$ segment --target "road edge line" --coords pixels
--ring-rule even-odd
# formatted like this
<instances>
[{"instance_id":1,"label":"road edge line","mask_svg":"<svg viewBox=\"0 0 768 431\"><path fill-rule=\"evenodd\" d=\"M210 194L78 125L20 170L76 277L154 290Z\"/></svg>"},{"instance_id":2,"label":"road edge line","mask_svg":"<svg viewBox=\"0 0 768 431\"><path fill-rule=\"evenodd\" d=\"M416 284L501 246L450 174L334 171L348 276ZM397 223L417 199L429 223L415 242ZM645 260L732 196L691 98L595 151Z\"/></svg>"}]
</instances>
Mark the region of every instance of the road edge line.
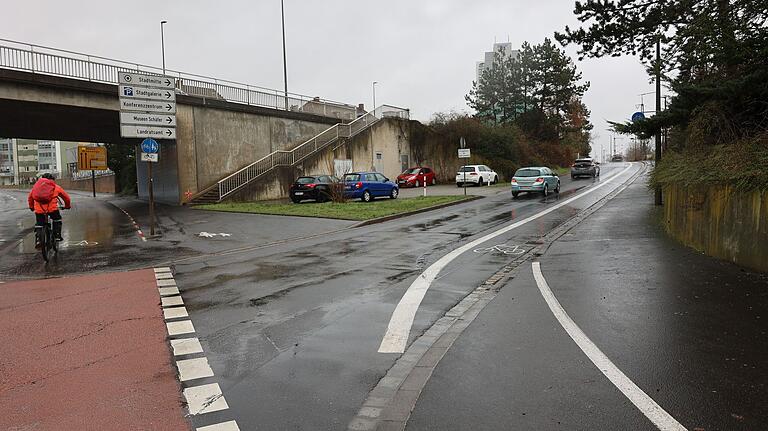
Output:
<instances>
[{"instance_id":1,"label":"road edge line","mask_svg":"<svg viewBox=\"0 0 768 431\"><path fill-rule=\"evenodd\" d=\"M557 299L547 283L541 270L540 262L536 261L531 263L533 274L538 288L553 315L562 327L581 350L611 383L629 399L660 431L686 431L688 430L659 405L630 379L602 352L570 317Z\"/></svg>"}]
</instances>

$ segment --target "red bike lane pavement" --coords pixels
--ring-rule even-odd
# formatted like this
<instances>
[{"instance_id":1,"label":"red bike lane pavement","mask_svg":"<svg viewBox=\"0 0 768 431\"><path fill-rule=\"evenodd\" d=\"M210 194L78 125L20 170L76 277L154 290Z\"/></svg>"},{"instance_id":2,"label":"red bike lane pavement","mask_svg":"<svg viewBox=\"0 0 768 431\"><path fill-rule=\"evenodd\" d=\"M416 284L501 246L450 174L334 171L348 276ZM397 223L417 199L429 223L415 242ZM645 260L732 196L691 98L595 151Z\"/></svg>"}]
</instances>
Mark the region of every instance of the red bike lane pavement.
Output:
<instances>
[{"instance_id":1,"label":"red bike lane pavement","mask_svg":"<svg viewBox=\"0 0 768 431\"><path fill-rule=\"evenodd\" d=\"M189 426L184 416L184 406L166 338L166 332L153 270L136 271L76 277L5 283L0 285L0 409L0 429L71 430L188 430Z\"/></svg>"}]
</instances>

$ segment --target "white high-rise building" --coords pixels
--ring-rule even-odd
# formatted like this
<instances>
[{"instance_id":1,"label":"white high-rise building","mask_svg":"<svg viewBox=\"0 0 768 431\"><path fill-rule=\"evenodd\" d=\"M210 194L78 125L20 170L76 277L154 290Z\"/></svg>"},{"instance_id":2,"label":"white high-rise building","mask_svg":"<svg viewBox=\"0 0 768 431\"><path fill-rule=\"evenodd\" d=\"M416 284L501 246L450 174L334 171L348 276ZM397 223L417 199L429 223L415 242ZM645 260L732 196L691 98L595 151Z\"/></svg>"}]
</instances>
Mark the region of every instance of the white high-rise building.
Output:
<instances>
[{"instance_id":1,"label":"white high-rise building","mask_svg":"<svg viewBox=\"0 0 768 431\"><path fill-rule=\"evenodd\" d=\"M476 65L476 79L479 83L483 71L487 68L493 67L495 60L495 53L501 51L503 56L514 58L519 57L519 51L512 48L512 43L508 42L506 43L494 43L492 51L485 52L483 61L477 62Z\"/></svg>"}]
</instances>

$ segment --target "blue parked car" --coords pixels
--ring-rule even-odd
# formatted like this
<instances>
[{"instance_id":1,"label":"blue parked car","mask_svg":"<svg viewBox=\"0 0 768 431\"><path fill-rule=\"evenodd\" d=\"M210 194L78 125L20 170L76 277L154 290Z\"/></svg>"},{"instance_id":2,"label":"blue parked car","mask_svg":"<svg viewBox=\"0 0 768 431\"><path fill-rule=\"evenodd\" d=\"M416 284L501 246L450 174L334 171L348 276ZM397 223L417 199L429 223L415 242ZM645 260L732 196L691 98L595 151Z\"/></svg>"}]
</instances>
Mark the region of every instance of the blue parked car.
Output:
<instances>
[{"instance_id":1,"label":"blue parked car","mask_svg":"<svg viewBox=\"0 0 768 431\"><path fill-rule=\"evenodd\" d=\"M382 174L377 172L359 172L345 174L343 179L344 183L344 197L354 199L360 199L365 202L369 202L377 197L384 197L388 196L392 199L396 199L399 193L399 189L397 185Z\"/></svg>"},{"instance_id":2,"label":"blue parked car","mask_svg":"<svg viewBox=\"0 0 768 431\"><path fill-rule=\"evenodd\" d=\"M514 175L511 181L511 191L514 198L517 198L520 192L526 192L531 193L535 192L542 193L546 198L551 190L556 193L560 193L560 179L553 171L545 167L526 167L517 170Z\"/></svg>"}]
</instances>

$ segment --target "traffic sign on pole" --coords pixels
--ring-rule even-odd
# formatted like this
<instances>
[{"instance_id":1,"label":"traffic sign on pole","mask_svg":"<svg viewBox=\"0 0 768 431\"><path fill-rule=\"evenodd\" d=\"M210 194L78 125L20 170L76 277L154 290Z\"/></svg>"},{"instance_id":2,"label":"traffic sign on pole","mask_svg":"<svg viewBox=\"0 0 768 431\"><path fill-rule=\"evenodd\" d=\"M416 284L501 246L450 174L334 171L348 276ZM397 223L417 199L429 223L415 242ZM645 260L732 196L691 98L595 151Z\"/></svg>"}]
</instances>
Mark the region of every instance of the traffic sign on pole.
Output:
<instances>
[{"instance_id":1,"label":"traffic sign on pole","mask_svg":"<svg viewBox=\"0 0 768 431\"><path fill-rule=\"evenodd\" d=\"M120 104L121 112L132 111L137 111L143 113L151 113L172 114L176 114L176 103L174 102L151 101L127 99L120 98Z\"/></svg>"},{"instance_id":2,"label":"traffic sign on pole","mask_svg":"<svg viewBox=\"0 0 768 431\"><path fill-rule=\"evenodd\" d=\"M175 102L175 91L172 89L159 89L148 87L128 85L119 85L119 94L121 98L132 99Z\"/></svg>"},{"instance_id":3,"label":"traffic sign on pole","mask_svg":"<svg viewBox=\"0 0 768 431\"><path fill-rule=\"evenodd\" d=\"M174 115L149 114L132 112L120 112L120 120L121 124L125 124L148 125L169 127L176 126L176 119Z\"/></svg>"},{"instance_id":4,"label":"traffic sign on pole","mask_svg":"<svg viewBox=\"0 0 768 431\"><path fill-rule=\"evenodd\" d=\"M458 151L458 157L461 158L470 158L470 149L468 148L460 148Z\"/></svg>"},{"instance_id":5,"label":"traffic sign on pole","mask_svg":"<svg viewBox=\"0 0 768 431\"><path fill-rule=\"evenodd\" d=\"M156 153L159 151L159 147L158 142L151 138L147 138L143 140L141 145L141 149L143 153Z\"/></svg>"},{"instance_id":6,"label":"traffic sign on pole","mask_svg":"<svg viewBox=\"0 0 768 431\"><path fill-rule=\"evenodd\" d=\"M130 125L121 125L121 136L127 138L145 138L168 139L176 139L176 129L172 127L158 127L152 126Z\"/></svg>"},{"instance_id":7,"label":"traffic sign on pole","mask_svg":"<svg viewBox=\"0 0 768 431\"><path fill-rule=\"evenodd\" d=\"M119 84L132 85L136 85L159 88L174 89L175 85L175 78L159 75L152 75L135 73L125 72L118 72Z\"/></svg>"},{"instance_id":8,"label":"traffic sign on pole","mask_svg":"<svg viewBox=\"0 0 768 431\"><path fill-rule=\"evenodd\" d=\"M157 162L159 161L159 157L158 153L146 153L142 152L140 156L140 160L146 162Z\"/></svg>"}]
</instances>

